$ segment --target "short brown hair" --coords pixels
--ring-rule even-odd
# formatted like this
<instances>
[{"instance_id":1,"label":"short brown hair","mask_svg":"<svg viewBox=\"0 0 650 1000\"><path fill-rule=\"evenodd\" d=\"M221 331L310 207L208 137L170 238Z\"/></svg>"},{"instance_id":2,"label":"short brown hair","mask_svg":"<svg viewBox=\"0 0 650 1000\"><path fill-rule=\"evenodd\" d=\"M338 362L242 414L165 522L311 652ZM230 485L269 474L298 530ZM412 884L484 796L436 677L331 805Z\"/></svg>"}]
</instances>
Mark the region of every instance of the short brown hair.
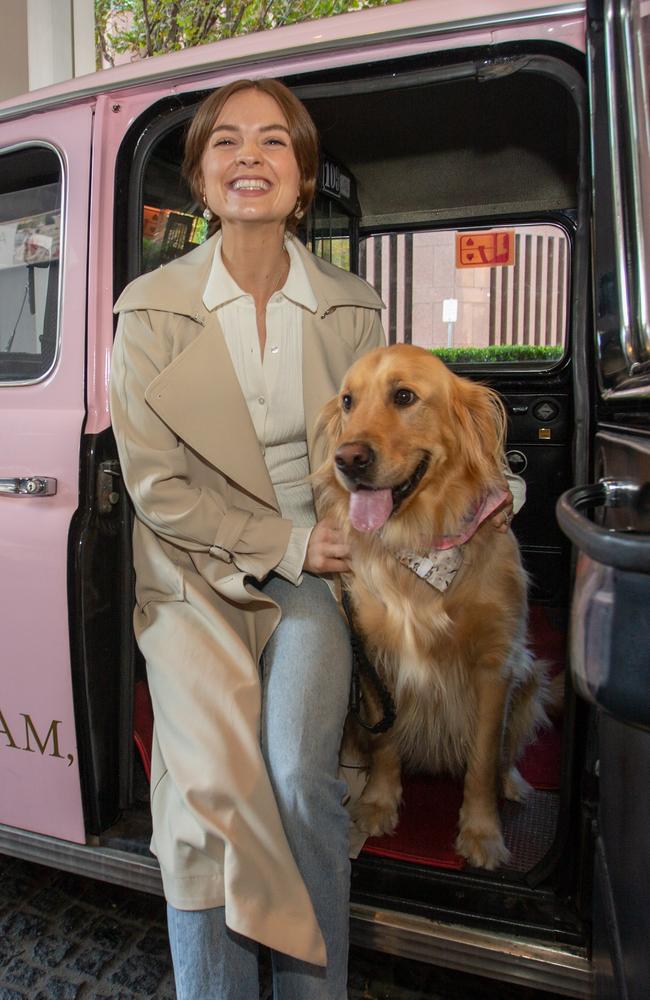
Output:
<instances>
[{"instance_id":1,"label":"short brown hair","mask_svg":"<svg viewBox=\"0 0 650 1000\"><path fill-rule=\"evenodd\" d=\"M305 106L283 83L274 79L239 79L214 91L198 106L187 133L182 172L191 189L194 198L201 204L204 196L201 162L215 122L228 99L236 93L249 89L257 90L272 97L281 109L287 121L292 146L300 173L299 196L299 206L303 214L308 211L315 193L319 159L319 147L317 130ZM286 222L287 227L295 232L299 219L293 210Z\"/></svg>"}]
</instances>

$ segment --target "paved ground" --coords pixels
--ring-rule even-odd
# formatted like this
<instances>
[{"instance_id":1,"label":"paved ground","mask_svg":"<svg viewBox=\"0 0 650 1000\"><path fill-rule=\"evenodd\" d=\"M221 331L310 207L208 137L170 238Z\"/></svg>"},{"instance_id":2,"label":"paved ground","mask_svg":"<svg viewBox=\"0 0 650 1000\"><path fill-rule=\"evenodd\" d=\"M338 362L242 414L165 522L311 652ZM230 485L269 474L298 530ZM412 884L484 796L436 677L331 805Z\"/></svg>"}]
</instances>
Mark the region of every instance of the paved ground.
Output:
<instances>
[{"instance_id":1,"label":"paved ground","mask_svg":"<svg viewBox=\"0 0 650 1000\"><path fill-rule=\"evenodd\" d=\"M0 856L0 1000L176 1000L165 928L164 903L159 897L151 896ZM351 957L350 1000L510 1000L551 1000L550 994L510 986L356 949Z\"/></svg>"}]
</instances>

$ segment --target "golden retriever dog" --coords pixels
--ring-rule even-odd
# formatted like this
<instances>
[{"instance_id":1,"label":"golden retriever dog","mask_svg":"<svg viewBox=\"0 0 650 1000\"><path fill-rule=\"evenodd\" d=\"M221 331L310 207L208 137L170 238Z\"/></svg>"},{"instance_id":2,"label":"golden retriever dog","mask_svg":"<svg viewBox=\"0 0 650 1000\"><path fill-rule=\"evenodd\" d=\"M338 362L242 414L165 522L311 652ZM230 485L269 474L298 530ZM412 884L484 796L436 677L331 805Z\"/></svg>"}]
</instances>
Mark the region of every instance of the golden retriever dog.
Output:
<instances>
[{"instance_id":1,"label":"golden retriever dog","mask_svg":"<svg viewBox=\"0 0 650 1000\"><path fill-rule=\"evenodd\" d=\"M504 454L505 412L497 393L456 375L428 351L408 345L397 345L367 353L348 371L339 394L323 410L318 424L327 444L327 458L314 477L319 516L326 516L345 532L351 551L351 570L343 582L350 595L354 624L368 655L396 703L396 721L386 733L369 737L354 723L346 728L363 752L369 778L353 815L362 832L370 836L393 832L398 821L402 769L463 776L464 787L456 849L472 865L492 869L508 860L498 813L499 795L521 802L529 788L515 767L522 749L545 721L546 680L544 667L534 661L526 645L527 583L514 533L496 531L489 516L508 500ZM365 712L373 712L373 695L369 692Z\"/></svg>"}]
</instances>

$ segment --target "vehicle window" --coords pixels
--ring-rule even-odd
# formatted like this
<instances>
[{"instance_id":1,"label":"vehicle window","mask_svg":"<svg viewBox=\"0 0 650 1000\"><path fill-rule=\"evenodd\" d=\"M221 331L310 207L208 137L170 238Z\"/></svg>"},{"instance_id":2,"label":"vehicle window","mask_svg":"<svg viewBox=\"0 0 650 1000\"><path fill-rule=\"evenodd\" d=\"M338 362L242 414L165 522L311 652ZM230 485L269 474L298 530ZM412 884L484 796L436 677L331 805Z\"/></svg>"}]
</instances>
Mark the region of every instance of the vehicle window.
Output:
<instances>
[{"instance_id":1,"label":"vehicle window","mask_svg":"<svg viewBox=\"0 0 650 1000\"><path fill-rule=\"evenodd\" d=\"M382 319L390 343L405 342L431 349L449 363L514 363L536 367L555 363L563 355L566 341L570 243L566 231L558 224L504 226L497 229L415 231L367 236L360 244L360 273L374 286L386 304Z\"/></svg>"},{"instance_id":2,"label":"vehicle window","mask_svg":"<svg viewBox=\"0 0 650 1000\"><path fill-rule=\"evenodd\" d=\"M58 337L60 233L61 229L61 166L59 157L53 149L43 146L31 145L0 152L0 383L22 383L40 380L49 372L55 361Z\"/></svg>"},{"instance_id":3,"label":"vehicle window","mask_svg":"<svg viewBox=\"0 0 650 1000\"><path fill-rule=\"evenodd\" d=\"M358 219L361 213L357 192L356 179L344 165L326 152L321 156L316 195L304 231L301 235L309 249L317 256L347 270L351 270L356 244L356 236L358 229Z\"/></svg>"},{"instance_id":4,"label":"vehicle window","mask_svg":"<svg viewBox=\"0 0 650 1000\"><path fill-rule=\"evenodd\" d=\"M152 147L146 159L143 175L142 200L142 242L141 271L149 271L193 249L207 239L208 225L202 214L203 206L196 203L181 174L182 155L186 122L165 132Z\"/></svg>"},{"instance_id":5,"label":"vehicle window","mask_svg":"<svg viewBox=\"0 0 650 1000\"><path fill-rule=\"evenodd\" d=\"M350 248L352 225L352 218L331 199L319 193L315 199L311 215L311 232L307 244L314 254L346 270L350 270Z\"/></svg>"},{"instance_id":6,"label":"vehicle window","mask_svg":"<svg viewBox=\"0 0 650 1000\"><path fill-rule=\"evenodd\" d=\"M144 204L143 210L143 271L149 271L187 252L204 241L207 235L208 224L202 216L188 212Z\"/></svg>"}]
</instances>

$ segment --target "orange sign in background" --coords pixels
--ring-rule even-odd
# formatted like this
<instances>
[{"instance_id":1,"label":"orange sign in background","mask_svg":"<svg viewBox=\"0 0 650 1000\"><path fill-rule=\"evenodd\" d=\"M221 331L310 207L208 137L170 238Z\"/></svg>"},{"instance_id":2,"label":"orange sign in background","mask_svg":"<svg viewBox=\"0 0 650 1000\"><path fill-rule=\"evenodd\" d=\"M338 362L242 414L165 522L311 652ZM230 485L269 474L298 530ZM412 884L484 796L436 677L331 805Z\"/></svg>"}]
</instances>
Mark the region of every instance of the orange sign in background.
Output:
<instances>
[{"instance_id":1,"label":"orange sign in background","mask_svg":"<svg viewBox=\"0 0 650 1000\"><path fill-rule=\"evenodd\" d=\"M490 232L464 233L456 233L456 268L486 267L515 265L515 234L514 230L495 230Z\"/></svg>"}]
</instances>

